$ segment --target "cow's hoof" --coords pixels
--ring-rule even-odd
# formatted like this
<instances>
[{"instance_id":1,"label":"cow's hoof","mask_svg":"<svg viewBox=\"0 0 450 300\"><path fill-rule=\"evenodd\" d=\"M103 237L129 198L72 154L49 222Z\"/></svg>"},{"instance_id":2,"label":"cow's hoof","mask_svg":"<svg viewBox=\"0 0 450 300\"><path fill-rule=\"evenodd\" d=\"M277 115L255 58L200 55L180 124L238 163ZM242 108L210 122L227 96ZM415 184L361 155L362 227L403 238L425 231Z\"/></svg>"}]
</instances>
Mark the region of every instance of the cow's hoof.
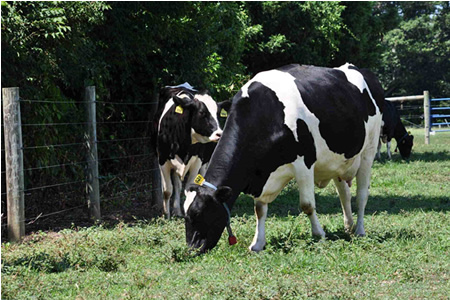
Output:
<instances>
[{"instance_id":1,"label":"cow's hoof","mask_svg":"<svg viewBox=\"0 0 450 300\"><path fill-rule=\"evenodd\" d=\"M355 228L354 224L348 224L350 225L345 225L344 228L345 233L350 234L356 233L355 232L356 226Z\"/></svg>"},{"instance_id":2,"label":"cow's hoof","mask_svg":"<svg viewBox=\"0 0 450 300\"><path fill-rule=\"evenodd\" d=\"M365 230L363 229L357 229L355 233L355 236L360 237L365 237L366 235Z\"/></svg>"},{"instance_id":3,"label":"cow's hoof","mask_svg":"<svg viewBox=\"0 0 450 300\"><path fill-rule=\"evenodd\" d=\"M184 214L182 213L175 213L173 216L173 217L178 218L184 218Z\"/></svg>"},{"instance_id":4,"label":"cow's hoof","mask_svg":"<svg viewBox=\"0 0 450 300\"><path fill-rule=\"evenodd\" d=\"M264 250L265 250L265 245L259 246L261 245L257 246L259 245L250 245L249 248L250 251L256 253L260 252Z\"/></svg>"}]
</instances>

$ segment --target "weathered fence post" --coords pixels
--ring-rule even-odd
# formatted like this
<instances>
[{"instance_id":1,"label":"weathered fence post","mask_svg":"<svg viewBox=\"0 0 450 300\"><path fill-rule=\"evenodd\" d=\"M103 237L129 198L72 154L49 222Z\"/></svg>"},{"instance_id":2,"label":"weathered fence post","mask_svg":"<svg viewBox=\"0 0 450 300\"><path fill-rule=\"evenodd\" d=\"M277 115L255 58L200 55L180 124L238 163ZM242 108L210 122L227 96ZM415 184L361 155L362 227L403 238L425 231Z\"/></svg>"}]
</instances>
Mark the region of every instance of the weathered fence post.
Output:
<instances>
[{"instance_id":1,"label":"weathered fence post","mask_svg":"<svg viewBox=\"0 0 450 300\"><path fill-rule=\"evenodd\" d=\"M97 145L96 122L96 113L95 90L95 86L90 86L85 88L85 96L87 115L87 128L86 139L88 151L87 166L87 181L86 185L88 197L88 206L90 210L90 217L98 221L101 220L100 203L99 181L98 162Z\"/></svg>"},{"instance_id":2,"label":"weathered fence post","mask_svg":"<svg viewBox=\"0 0 450 300\"><path fill-rule=\"evenodd\" d=\"M430 131L431 127L430 120L430 102L429 91L424 91L423 97L424 99L424 117L425 137L425 143L427 146L430 142Z\"/></svg>"},{"instance_id":3,"label":"weathered fence post","mask_svg":"<svg viewBox=\"0 0 450 300\"><path fill-rule=\"evenodd\" d=\"M22 135L19 96L19 87L12 88L3 88L2 91L3 102L4 122L5 152L6 174L7 196L7 217L8 239L12 242L17 242L21 240L25 233L24 195L23 151L22 146Z\"/></svg>"}]
</instances>

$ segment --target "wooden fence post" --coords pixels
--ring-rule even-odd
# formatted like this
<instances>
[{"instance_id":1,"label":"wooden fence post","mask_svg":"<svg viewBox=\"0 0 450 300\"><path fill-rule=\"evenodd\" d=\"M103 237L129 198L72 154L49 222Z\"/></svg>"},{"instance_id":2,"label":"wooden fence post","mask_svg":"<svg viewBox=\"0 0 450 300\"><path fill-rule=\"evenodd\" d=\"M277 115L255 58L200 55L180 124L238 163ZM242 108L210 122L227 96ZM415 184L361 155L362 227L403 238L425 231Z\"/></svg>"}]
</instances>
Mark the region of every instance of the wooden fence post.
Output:
<instances>
[{"instance_id":1,"label":"wooden fence post","mask_svg":"<svg viewBox=\"0 0 450 300\"><path fill-rule=\"evenodd\" d=\"M98 164L97 143L96 124L96 113L95 90L95 86L90 86L85 88L85 97L87 113L87 128L86 139L88 151L87 166L87 181L86 185L88 197L88 206L90 210L90 217L95 220L101 221L100 202L99 179Z\"/></svg>"},{"instance_id":2,"label":"wooden fence post","mask_svg":"<svg viewBox=\"0 0 450 300\"><path fill-rule=\"evenodd\" d=\"M7 218L8 238L10 242L19 242L25 234L24 194L23 152L22 145L22 138L21 121L19 97L19 87L12 88L3 88L2 91L3 102L4 122L5 150L6 175L7 195Z\"/></svg>"},{"instance_id":3,"label":"wooden fence post","mask_svg":"<svg viewBox=\"0 0 450 300\"><path fill-rule=\"evenodd\" d=\"M424 91L423 98L424 96L424 117L425 137L425 143L426 145L430 144L430 132L431 128L430 123L430 102L429 91Z\"/></svg>"}]
</instances>

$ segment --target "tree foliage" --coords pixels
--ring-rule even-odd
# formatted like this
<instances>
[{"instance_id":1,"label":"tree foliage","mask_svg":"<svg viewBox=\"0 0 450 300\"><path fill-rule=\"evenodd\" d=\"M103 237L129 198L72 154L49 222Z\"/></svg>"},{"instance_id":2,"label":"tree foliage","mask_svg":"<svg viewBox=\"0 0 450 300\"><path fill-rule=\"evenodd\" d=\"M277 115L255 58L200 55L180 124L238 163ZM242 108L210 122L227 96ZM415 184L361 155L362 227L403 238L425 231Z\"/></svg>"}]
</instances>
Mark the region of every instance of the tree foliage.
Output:
<instances>
[{"instance_id":1,"label":"tree foliage","mask_svg":"<svg viewBox=\"0 0 450 300\"><path fill-rule=\"evenodd\" d=\"M450 25L449 2L401 2L398 6L400 12L401 20L397 27L387 32L381 44L384 50L381 57L381 61L378 72L389 94L393 92L398 95L413 94L420 94L425 90L429 90L434 97L446 96L450 95L450 86L449 82L450 74L450 44L449 31Z\"/></svg>"},{"instance_id":2,"label":"tree foliage","mask_svg":"<svg viewBox=\"0 0 450 300\"><path fill-rule=\"evenodd\" d=\"M293 63L335 67L347 62L375 70L388 94L403 95L419 94L426 89L434 96L450 96L450 45L449 2L289 2L275 1L253 2L178 2L32 1L12 1L1 4L2 87L19 86L23 99L41 99L63 102L63 104L22 105L22 117L27 123L84 122L83 107L76 102L83 99L83 87L95 84L99 100L121 103L137 103L133 105L118 106L98 103L97 108L98 121L116 122L117 126L98 126L98 140L145 136L148 132L148 124L129 126L125 122L151 120L155 106L142 104L156 102L159 89L166 85L176 85L187 81L197 88L208 88L217 101L231 98L244 83L257 72ZM71 127L56 126L45 129L24 129L24 145L40 145L79 142L83 129ZM60 158L73 162L81 151L52 148L27 154L26 159L40 166L65 163ZM136 145L119 145L99 148L100 157L119 157L134 153ZM48 170L52 177L82 176L79 169ZM137 164L106 164L101 173L113 174ZM34 173L27 177L41 179L45 177ZM138 149L147 149L149 145L141 144Z\"/></svg>"}]
</instances>

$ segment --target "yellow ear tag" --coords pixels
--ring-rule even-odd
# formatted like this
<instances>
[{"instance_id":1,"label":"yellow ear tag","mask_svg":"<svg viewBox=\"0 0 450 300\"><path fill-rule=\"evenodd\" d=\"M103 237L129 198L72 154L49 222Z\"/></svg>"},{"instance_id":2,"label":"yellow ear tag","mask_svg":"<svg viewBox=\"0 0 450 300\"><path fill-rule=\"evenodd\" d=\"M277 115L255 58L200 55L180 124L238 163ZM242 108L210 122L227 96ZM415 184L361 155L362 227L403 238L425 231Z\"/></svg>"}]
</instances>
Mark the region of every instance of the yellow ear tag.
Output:
<instances>
[{"instance_id":1,"label":"yellow ear tag","mask_svg":"<svg viewBox=\"0 0 450 300\"><path fill-rule=\"evenodd\" d=\"M201 186L205 180L203 176L199 174L198 174L194 180L194 183Z\"/></svg>"},{"instance_id":2,"label":"yellow ear tag","mask_svg":"<svg viewBox=\"0 0 450 300\"><path fill-rule=\"evenodd\" d=\"M220 113L220 117L227 117L228 115L227 111L226 110L222 108Z\"/></svg>"},{"instance_id":3,"label":"yellow ear tag","mask_svg":"<svg viewBox=\"0 0 450 300\"><path fill-rule=\"evenodd\" d=\"M179 114L183 114L183 108L181 106L177 106L175 109L175 112Z\"/></svg>"}]
</instances>

